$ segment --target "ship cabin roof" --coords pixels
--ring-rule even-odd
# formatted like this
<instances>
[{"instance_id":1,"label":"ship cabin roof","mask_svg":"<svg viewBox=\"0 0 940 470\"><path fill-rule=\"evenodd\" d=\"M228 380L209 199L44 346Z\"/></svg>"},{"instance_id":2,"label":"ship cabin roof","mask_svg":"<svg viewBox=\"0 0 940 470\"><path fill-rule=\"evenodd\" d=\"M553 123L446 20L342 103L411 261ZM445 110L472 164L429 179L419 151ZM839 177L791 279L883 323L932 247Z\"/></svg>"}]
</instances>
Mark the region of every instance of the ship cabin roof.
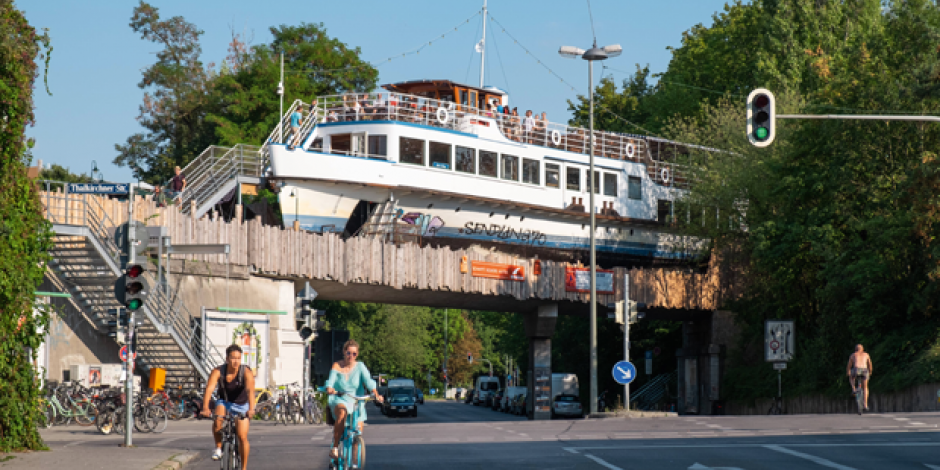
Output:
<instances>
[{"instance_id":1,"label":"ship cabin roof","mask_svg":"<svg viewBox=\"0 0 940 470\"><path fill-rule=\"evenodd\" d=\"M479 87L457 83L449 80L415 80L383 85L382 88L393 92L407 94L443 101L453 102L460 106L467 106L483 110L487 109L487 103L502 104L507 104L508 96L505 92L494 87Z\"/></svg>"}]
</instances>

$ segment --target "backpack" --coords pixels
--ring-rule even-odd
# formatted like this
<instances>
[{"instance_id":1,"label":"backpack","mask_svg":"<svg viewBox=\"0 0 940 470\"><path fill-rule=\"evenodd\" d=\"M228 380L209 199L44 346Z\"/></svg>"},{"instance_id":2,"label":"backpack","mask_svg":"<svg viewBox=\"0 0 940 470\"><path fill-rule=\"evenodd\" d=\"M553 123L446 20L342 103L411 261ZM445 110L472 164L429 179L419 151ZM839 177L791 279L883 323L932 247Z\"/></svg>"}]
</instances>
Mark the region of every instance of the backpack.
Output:
<instances>
[{"instance_id":1,"label":"backpack","mask_svg":"<svg viewBox=\"0 0 940 470\"><path fill-rule=\"evenodd\" d=\"M227 374L227 364L223 364L220 369L220 378L219 382L217 386L221 391L221 395L225 401L231 403L227 395L226 389L224 385L225 378ZM244 371L246 367L245 365L240 365L238 373L235 379L234 383L239 384L244 384Z\"/></svg>"}]
</instances>

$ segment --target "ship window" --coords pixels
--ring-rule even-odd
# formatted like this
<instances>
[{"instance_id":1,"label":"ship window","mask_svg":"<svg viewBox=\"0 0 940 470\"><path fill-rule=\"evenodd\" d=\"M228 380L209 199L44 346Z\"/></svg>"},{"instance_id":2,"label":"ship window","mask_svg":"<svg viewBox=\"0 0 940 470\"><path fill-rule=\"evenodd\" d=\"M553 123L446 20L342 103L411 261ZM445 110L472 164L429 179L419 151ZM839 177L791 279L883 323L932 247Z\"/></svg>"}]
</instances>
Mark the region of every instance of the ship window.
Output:
<instances>
[{"instance_id":1,"label":"ship window","mask_svg":"<svg viewBox=\"0 0 940 470\"><path fill-rule=\"evenodd\" d=\"M634 176L628 176L628 199L642 200L642 178Z\"/></svg>"},{"instance_id":2,"label":"ship window","mask_svg":"<svg viewBox=\"0 0 940 470\"><path fill-rule=\"evenodd\" d=\"M560 170L559 165L546 163L545 168L545 183L547 187L558 188L560 187Z\"/></svg>"},{"instance_id":3,"label":"ship window","mask_svg":"<svg viewBox=\"0 0 940 470\"><path fill-rule=\"evenodd\" d=\"M502 179L517 181L519 180L519 157L510 155L502 154L501 159L502 164L501 173Z\"/></svg>"},{"instance_id":4,"label":"ship window","mask_svg":"<svg viewBox=\"0 0 940 470\"><path fill-rule=\"evenodd\" d=\"M400 137L399 162L416 165L425 165L425 143L423 140Z\"/></svg>"},{"instance_id":5,"label":"ship window","mask_svg":"<svg viewBox=\"0 0 940 470\"><path fill-rule=\"evenodd\" d=\"M368 151L370 156L376 156L387 157L387 136L383 135L369 135L368 138Z\"/></svg>"},{"instance_id":6,"label":"ship window","mask_svg":"<svg viewBox=\"0 0 940 470\"><path fill-rule=\"evenodd\" d=\"M523 158L522 171L523 182L537 185L540 184L539 177L540 164L538 160Z\"/></svg>"},{"instance_id":7,"label":"ship window","mask_svg":"<svg viewBox=\"0 0 940 470\"><path fill-rule=\"evenodd\" d=\"M479 153L480 160L479 167L479 174L483 176L497 177L498 175L497 153L481 150Z\"/></svg>"},{"instance_id":8,"label":"ship window","mask_svg":"<svg viewBox=\"0 0 940 470\"><path fill-rule=\"evenodd\" d=\"M612 173L604 173L603 188L605 196L610 196L617 197L617 190L618 182L617 175Z\"/></svg>"},{"instance_id":9,"label":"ship window","mask_svg":"<svg viewBox=\"0 0 940 470\"><path fill-rule=\"evenodd\" d=\"M335 154L348 155L350 152L352 143L350 134L333 134L330 137L331 148L330 146L330 153Z\"/></svg>"},{"instance_id":10,"label":"ship window","mask_svg":"<svg viewBox=\"0 0 940 470\"><path fill-rule=\"evenodd\" d=\"M460 172L471 173L471 174L476 172L476 153L475 149L460 146L456 146L456 156L455 169Z\"/></svg>"},{"instance_id":11,"label":"ship window","mask_svg":"<svg viewBox=\"0 0 940 470\"><path fill-rule=\"evenodd\" d=\"M566 186L567 190L580 191L580 175L581 173L579 168L575 168L569 167L566 172Z\"/></svg>"},{"instance_id":12,"label":"ship window","mask_svg":"<svg viewBox=\"0 0 940 470\"><path fill-rule=\"evenodd\" d=\"M321 150L322 152L323 144L323 139L320 137L317 138L315 138L311 146L312 151L313 150Z\"/></svg>"},{"instance_id":13,"label":"ship window","mask_svg":"<svg viewBox=\"0 0 940 470\"><path fill-rule=\"evenodd\" d=\"M658 218L657 220L661 223L671 223L672 209L672 201L666 200L658 200L658 204L657 211Z\"/></svg>"},{"instance_id":14,"label":"ship window","mask_svg":"<svg viewBox=\"0 0 940 470\"><path fill-rule=\"evenodd\" d=\"M430 165L435 168L448 169L448 170L452 168L451 157L451 145L432 141L429 146Z\"/></svg>"}]
</instances>

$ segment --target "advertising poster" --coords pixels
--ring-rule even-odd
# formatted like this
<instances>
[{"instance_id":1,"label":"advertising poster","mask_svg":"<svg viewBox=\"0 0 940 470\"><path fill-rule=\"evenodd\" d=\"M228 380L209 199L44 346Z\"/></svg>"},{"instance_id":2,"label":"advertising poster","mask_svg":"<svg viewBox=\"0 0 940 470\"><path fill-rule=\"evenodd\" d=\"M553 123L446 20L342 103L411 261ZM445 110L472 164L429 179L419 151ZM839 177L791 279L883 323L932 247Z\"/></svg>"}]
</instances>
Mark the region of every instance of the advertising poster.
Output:
<instances>
[{"instance_id":1,"label":"advertising poster","mask_svg":"<svg viewBox=\"0 0 940 470\"><path fill-rule=\"evenodd\" d=\"M566 291L571 292L581 292L583 293L590 292L590 268L585 268L567 267L565 281ZM597 269L596 272L596 289L598 294L614 294L613 271Z\"/></svg>"},{"instance_id":2,"label":"advertising poster","mask_svg":"<svg viewBox=\"0 0 940 470\"><path fill-rule=\"evenodd\" d=\"M269 330L269 319L264 315L212 311L206 310L206 337L215 347L217 351L211 351L212 354L224 355L225 348L232 344L238 344L242 350L242 363L252 369L256 378L256 387L263 388L267 386L268 366L267 361Z\"/></svg>"}]
</instances>

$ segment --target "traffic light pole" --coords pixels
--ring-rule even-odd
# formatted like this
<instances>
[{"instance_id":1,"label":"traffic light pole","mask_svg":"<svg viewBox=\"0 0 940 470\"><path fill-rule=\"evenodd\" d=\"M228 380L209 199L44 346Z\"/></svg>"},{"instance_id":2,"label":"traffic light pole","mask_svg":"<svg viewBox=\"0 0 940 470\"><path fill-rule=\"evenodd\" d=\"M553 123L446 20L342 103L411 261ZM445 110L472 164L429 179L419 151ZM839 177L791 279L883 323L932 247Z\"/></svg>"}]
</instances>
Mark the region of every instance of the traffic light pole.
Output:
<instances>
[{"instance_id":1,"label":"traffic light pole","mask_svg":"<svg viewBox=\"0 0 940 470\"><path fill-rule=\"evenodd\" d=\"M127 354L125 362L125 422L124 447L132 447L132 438L134 418L133 415L133 367L134 350L133 352L135 317L133 309L128 309L128 323L126 335L126 340ZM136 244L137 240L136 225L134 222L134 203L133 191L129 196L127 241L126 246L128 251L127 266L136 262Z\"/></svg>"},{"instance_id":2,"label":"traffic light pole","mask_svg":"<svg viewBox=\"0 0 940 470\"><path fill-rule=\"evenodd\" d=\"M891 121L935 122L940 122L940 117L932 116L904 115L823 115L777 114L776 119L801 119L824 120L868 120Z\"/></svg>"},{"instance_id":3,"label":"traffic light pole","mask_svg":"<svg viewBox=\"0 0 940 470\"><path fill-rule=\"evenodd\" d=\"M629 289L630 285L629 278L629 272L625 270L624 275L624 322L623 326L624 330L623 343L624 361L630 362L629 348L630 326L630 316L632 313L630 306L630 300ZM624 409L629 410L630 400L630 383L624 385Z\"/></svg>"}]
</instances>

